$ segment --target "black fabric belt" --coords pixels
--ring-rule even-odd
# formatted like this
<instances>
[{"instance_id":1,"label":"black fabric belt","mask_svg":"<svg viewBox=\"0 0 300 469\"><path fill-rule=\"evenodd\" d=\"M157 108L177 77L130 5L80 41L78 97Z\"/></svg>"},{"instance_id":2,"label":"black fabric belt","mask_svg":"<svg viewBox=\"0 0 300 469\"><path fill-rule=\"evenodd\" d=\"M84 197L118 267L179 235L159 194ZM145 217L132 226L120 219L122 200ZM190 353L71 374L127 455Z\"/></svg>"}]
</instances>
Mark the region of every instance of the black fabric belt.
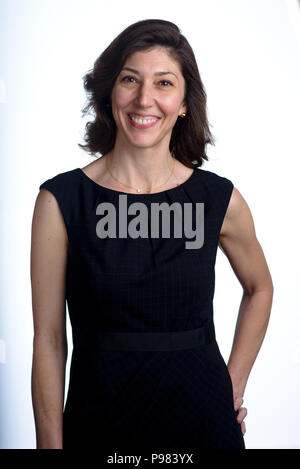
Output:
<instances>
[{"instance_id":1,"label":"black fabric belt","mask_svg":"<svg viewBox=\"0 0 300 469\"><path fill-rule=\"evenodd\" d=\"M213 323L210 319L202 327L189 330L169 332L99 332L96 334L91 333L85 341L84 336L78 335L76 339L73 336L73 343L75 349L77 347L90 349L118 351L124 350L131 351L163 351L180 350L192 348L211 343L215 341L215 331Z\"/></svg>"}]
</instances>

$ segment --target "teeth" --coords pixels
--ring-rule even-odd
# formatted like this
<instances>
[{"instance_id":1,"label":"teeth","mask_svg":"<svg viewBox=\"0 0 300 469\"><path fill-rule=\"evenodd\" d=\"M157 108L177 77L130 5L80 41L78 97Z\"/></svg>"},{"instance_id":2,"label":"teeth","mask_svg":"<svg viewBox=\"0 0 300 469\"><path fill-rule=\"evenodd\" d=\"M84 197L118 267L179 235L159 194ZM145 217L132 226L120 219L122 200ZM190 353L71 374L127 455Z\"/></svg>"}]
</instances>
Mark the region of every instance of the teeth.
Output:
<instances>
[{"instance_id":1,"label":"teeth","mask_svg":"<svg viewBox=\"0 0 300 469\"><path fill-rule=\"evenodd\" d=\"M131 115L130 114L131 119L135 122L139 124L146 124L154 122L158 120L159 119L153 118L149 119L145 119L137 118Z\"/></svg>"}]
</instances>

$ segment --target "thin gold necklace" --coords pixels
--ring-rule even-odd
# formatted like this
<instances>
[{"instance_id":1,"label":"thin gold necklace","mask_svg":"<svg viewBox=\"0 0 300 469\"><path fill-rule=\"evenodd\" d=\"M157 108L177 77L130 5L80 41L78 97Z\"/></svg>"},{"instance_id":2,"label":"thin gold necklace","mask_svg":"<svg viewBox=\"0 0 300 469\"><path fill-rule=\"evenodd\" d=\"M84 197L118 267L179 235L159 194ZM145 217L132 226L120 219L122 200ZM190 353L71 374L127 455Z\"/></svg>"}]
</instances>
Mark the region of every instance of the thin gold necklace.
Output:
<instances>
[{"instance_id":1,"label":"thin gold necklace","mask_svg":"<svg viewBox=\"0 0 300 469\"><path fill-rule=\"evenodd\" d=\"M137 188L124 183L123 183L113 176L108 166L108 161L106 161L106 167L112 178L119 183L127 187L129 187L136 190L139 194L141 192L141 188ZM173 173L175 165L175 157L174 159L173 168L169 176L166 181L162 184L158 186L155 188L153 189L156 189L166 184L167 182L170 178Z\"/></svg>"}]
</instances>

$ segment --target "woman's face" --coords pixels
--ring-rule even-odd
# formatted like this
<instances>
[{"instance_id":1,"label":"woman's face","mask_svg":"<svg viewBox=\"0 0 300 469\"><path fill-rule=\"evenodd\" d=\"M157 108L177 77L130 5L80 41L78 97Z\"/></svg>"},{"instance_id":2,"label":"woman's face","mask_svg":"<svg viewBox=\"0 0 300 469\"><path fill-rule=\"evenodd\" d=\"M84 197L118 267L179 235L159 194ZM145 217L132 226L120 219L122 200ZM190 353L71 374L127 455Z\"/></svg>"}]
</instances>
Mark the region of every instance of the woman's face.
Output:
<instances>
[{"instance_id":1,"label":"woman's face","mask_svg":"<svg viewBox=\"0 0 300 469\"><path fill-rule=\"evenodd\" d=\"M169 144L173 128L180 114L187 111L184 101L185 82L178 63L170 57L164 48L157 47L153 50L134 52L126 61L123 68L117 78L112 91L111 98L112 111L117 127L117 138L121 138L122 143L129 142L134 146L146 148L154 146L164 140Z\"/></svg>"}]
</instances>

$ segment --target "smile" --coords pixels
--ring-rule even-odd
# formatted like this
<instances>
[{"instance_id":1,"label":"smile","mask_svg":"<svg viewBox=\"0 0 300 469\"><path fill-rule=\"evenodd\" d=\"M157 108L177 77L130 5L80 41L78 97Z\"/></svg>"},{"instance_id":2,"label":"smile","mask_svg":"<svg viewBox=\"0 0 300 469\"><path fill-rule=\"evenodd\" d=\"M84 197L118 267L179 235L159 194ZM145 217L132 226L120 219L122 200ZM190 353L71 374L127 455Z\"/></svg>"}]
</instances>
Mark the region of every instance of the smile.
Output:
<instances>
[{"instance_id":1,"label":"smile","mask_svg":"<svg viewBox=\"0 0 300 469\"><path fill-rule=\"evenodd\" d=\"M159 118L150 117L148 118L139 118L129 114L127 116L130 123L133 127L143 129L148 128L153 126L158 122Z\"/></svg>"}]
</instances>

